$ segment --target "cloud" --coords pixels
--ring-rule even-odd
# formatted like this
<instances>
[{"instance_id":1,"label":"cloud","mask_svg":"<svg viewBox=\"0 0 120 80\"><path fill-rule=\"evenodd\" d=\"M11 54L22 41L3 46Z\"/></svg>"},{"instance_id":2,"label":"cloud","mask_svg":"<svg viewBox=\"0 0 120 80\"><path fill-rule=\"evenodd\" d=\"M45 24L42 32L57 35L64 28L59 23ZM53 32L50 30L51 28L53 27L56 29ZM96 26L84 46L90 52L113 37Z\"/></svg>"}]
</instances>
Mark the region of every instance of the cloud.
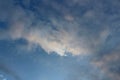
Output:
<instances>
[{"instance_id":1,"label":"cloud","mask_svg":"<svg viewBox=\"0 0 120 80\"><path fill-rule=\"evenodd\" d=\"M39 24L39 21L36 25L28 27L24 26L26 25L26 22L23 22L16 20L14 25L12 26L8 32L12 39L24 38L25 39L31 44L35 44L41 46L47 53L51 53L53 52L57 53L62 56L65 55L67 54L65 53L70 53L74 55L89 54L95 51L93 48L98 47L99 47L99 45L104 43L105 40L109 33L107 30L104 30L97 34L99 35L98 39L93 36L95 35L91 35L87 34L87 29L84 30L84 33L79 32L83 30L81 26L80 28L78 25L78 23L72 23L56 22L58 21L56 20L53 21L57 21L49 24L43 24L41 21ZM55 26L56 30L52 28ZM49 25L51 24L54 26ZM65 26L67 27L64 27ZM73 27L74 26L76 27ZM92 42L89 42L90 41Z\"/></svg>"},{"instance_id":2,"label":"cloud","mask_svg":"<svg viewBox=\"0 0 120 80\"><path fill-rule=\"evenodd\" d=\"M93 53L94 53L97 46L98 48L100 44L104 43L104 41L108 35L109 33L109 31L105 29L102 30L95 33L99 36L97 38L96 35L92 34L91 35L91 31L95 32L94 31L93 29L92 31L91 27L87 29L85 25L80 24L79 21L74 19L74 16L70 16L68 13L68 12L63 13L66 15L65 18L58 18L49 16L48 19L50 22L39 20L38 21L34 15L27 16L26 12L21 8L19 7L14 9L14 14L12 14L9 22L10 28L8 31L7 38L8 36L13 39L24 38L29 42L31 43L29 44L34 43L41 46L47 53L55 52L62 56L66 54L64 53L70 53L74 55L84 54ZM55 7L55 3L51 4L54 9ZM32 12L28 14L37 14L36 12ZM35 19L35 23L33 26L32 24L34 21ZM56 5L56 9L58 7L59 9L59 6ZM55 10L59 11L61 10L57 9ZM68 22L68 21L72 21L73 22ZM46 6L45 4L44 8ZM65 8L66 7L62 8L65 9ZM81 20L83 19L78 19ZM94 28L96 29L95 26ZM60 6L62 6L61 4ZM64 12L64 10L62 11ZM94 47L92 48L90 47Z\"/></svg>"},{"instance_id":3,"label":"cloud","mask_svg":"<svg viewBox=\"0 0 120 80\"><path fill-rule=\"evenodd\" d=\"M50 53L54 52L62 56L68 54L66 53L70 53L73 55L81 55L95 53L101 50L101 47L106 44L105 42L112 33L111 33L114 28L110 24L114 25L114 22L109 22L118 16L110 16L105 13L104 10L101 10L102 6L105 3L100 2L98 7L96 4L96 8L90 9L86 6L89 2L88 0L82 1L84 0L77 1L79 0L70 0L74 2L75 3L71 3L67 0L65 2L67 3L59 3L55 1L48 2L50 1L47 0L41 1L43 5L39 7L39 1L37 5L37 3L33 1L33 3L36 3L36 5L32 4L29 0L27 2L21 1L24 3L21 3L18 1L17 5L14 5L14 2L10 1L10 3L4 2L8 7L9 5L9 11L7 10L4 12L2 8L0 12L6 13L5 16L11 16L0 20L5 21L6 21L8 25L9 29L8 30L4 30L0 29L1 30L0 35L0 39L11 39L15 40L20 38L24 38L25 39L29 42L30 46L29 47L33 44L39 45L42 48L48 53ZM82 13L79 15L75 14L77 13ZM11 14L7 14L8 12L11 12ZM77 6L73 5L77 3ZM91 5L88 5L91 7L92 3ZM67 7L64 5L68 5ZM71 8L69 8L70 6L71 5ZM75 9L73 8L72 7L75 7ZM80 8L81 10L77 9ZM32 6L32 8L29 7ZM50 7L50 9L47 8ZM1 6L2 7L5 5ZM48 9L48 14L47 12ZM70 11L73 10L72 12Z\"/></svg>"},{"instance_id":4,"label":"cloud","mask_svg":"<svg viewBox=\"0 0 120 80\"><path fill-rule=\"evenodd\" d=\"M19 0L16 2L10 0L1 2L0 3L0 20L1 22L5 22L7 25L7 29L4 29L0 27L0 40L3 39L9 39L14 41L15 40L23 39L28 42L27 46L22 47L27 49L29 50L33 50L33 47L37 45L38 46L45 50L48 54L55 53L61 56L65 56L68 54L72 54L73 56L82 55L89 55L89 54L93 56L92 66L99 68L102 73L100 73L98 70L98 74L104 74L109 77L113 80L118 80L120 79L119 74L119 60L120 56L119 54L120 50L119 46L117 48L116 45L119 45L120 41L119 35L120 33L119 22L120 7L119 2L118 0L112 1L113 0L105 1L103 0L99 1L91 0L93 1L87 0L65 0L60 2L52 0L51 1L47 0ZM86 79L86 74L87 73L87 78L91 77L92 75L92 80L95 79L99 78L101 80L100 76L88 69L89 73L85 72L85 73L81 73L81 71L84 72L83 70L79 71L79 69L83 69L79 65L78 68L73 71L76 74L70 74L70 75L73 79L74 80L79 80L80 78L79 74L83 75L82 77ZM88 66L89 65L85 65L84 67ZM94 62L94 59L98 59L96 60ZM0 68L4 68L2 67L0 66Z\"/></svg>"},{"instance_id":5,"label":"cloud","mask_svg":"<svg viewBox=\"0 0 120 80\"><path fill-rule=\"evenodd\" d=\"M102 70L102 72L103 72L107 75L113 80L119 80L120 78L119 74L120 76L120 69L119 71L120 65L119 64L120 56L119 51L120 53L120 46L117 46L115 49L110 52L106 54L101 57L99 57L101 58L95 61L93 61L93 64Z\"/></svg>"}]
</instances>

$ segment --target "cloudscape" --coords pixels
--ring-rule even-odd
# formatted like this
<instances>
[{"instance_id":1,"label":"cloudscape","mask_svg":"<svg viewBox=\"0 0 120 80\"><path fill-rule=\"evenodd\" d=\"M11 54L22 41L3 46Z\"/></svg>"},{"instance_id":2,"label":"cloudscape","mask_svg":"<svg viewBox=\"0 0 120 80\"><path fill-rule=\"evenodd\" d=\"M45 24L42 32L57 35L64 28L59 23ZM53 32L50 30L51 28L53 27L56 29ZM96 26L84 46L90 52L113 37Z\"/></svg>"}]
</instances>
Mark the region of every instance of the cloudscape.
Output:
<instances>
[{"instance_id":1,"label":"cloudscape","mask_svg":"<svg viewBox=\"0 0 120 80\"><path fill-rule=\"evenodd\" d=\"M0 80L120 80L120 38L119 34L120 34L120 0L0 0Z\"/></svg>"}]
</instances>

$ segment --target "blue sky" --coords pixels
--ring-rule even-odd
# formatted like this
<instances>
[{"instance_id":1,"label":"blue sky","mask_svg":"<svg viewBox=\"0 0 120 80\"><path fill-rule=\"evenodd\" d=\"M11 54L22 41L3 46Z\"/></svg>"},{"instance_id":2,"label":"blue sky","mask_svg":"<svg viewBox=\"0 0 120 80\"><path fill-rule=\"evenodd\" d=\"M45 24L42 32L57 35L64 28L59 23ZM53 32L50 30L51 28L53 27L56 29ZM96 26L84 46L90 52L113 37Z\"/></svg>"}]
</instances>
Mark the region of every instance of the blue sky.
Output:
<instances>
[{"instance_id":1,"label":"blue sky","mask_svg":"<svg viewBox=\"0 0 120 80\"><path fill-rule=\"evenodd\" d=\"M120 35L119 37L120 31L120 1L118 0L60 0L0 0L0 80L120 80L120 63L119 65L120 57Z\"/></svg>"}]
</instances>

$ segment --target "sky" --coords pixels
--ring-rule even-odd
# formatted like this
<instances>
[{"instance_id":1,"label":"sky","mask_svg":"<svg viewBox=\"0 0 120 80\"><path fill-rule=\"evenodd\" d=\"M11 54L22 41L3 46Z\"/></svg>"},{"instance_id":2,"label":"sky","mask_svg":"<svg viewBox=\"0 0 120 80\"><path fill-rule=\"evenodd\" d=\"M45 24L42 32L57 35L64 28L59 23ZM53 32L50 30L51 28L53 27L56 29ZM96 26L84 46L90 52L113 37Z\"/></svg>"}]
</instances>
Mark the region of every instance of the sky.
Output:
<instances>
[{"instance_id":1,"label":"sky","mask_svg":"<svg viewBox=\"0 0 120 80\"><path fill-rule=\"evenodd\" d=\"M0 80L120 80L120 35L120 0L0 0Z\"/></svg>"}]
</instances>

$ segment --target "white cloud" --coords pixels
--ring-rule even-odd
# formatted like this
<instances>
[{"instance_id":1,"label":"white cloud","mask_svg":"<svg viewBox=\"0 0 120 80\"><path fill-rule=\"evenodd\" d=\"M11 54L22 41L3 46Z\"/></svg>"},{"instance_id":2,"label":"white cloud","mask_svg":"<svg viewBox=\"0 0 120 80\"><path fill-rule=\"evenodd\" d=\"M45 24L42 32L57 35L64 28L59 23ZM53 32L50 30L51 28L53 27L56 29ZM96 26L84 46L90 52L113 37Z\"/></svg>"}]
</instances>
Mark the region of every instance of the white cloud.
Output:
<instances>
[{"instance_id":1,"label":"white cloud","mask_svg":"<svg viewBox=\"0 0 120 80\"><path fill-rule=\"evenodd\" d=\"M45 51L49 53L54 52L55 52L62 56L66 54L64 53L67 52L74 54L72 55L76 55L90 53L89 49L86 47L83 46L87 44L80 42L78 42L77 37L76 38L73 36L76 36L68 32L63 31L65 30L59 31L58 33L54 33L52 34L50 33L55 31L49 31L49 32L46 30L36 30L31 32L29 32L31 33L27 35L26 39L30 42L35 43L41 46Z\"/></svg>"},{"instance_id":2,"label":"white cloud","mask_svg":"<svg viewBox=\"0 0 120 80\"><path fill-rule=\"evenodd\" d=\"M104 38L105 40L108 35L107 34L106 36L107 32L106 30L101 32L99 35L100 35L99 39L96 39L93 34L93 36L89 37L89 34L86 34L88 30L87 29L85 30L81 27L79 27L77 22L70 23L66 21L57 21L57 20L53 18L52 22L53 21L52 26L49 24L43 24L43 23L39 21L38 24L31 27L31 25L29 26L29 30L27 26L25 26L27 21L25 21L23 20L22 22L18 20L14 21L13 23L14 23L9 32L12 39L23 38L27 40L28 40L29 44L35 44L41 46L47 53L51 53L54 52L62 56L66 55L66 53L71 53L73 55L82 55L94 53L97 50L93 49L100 46L101 42L104 43ZM54 27L55 25L57 30L55 30L53 29L53 25ZM83 29L84 30L84 34L83 32L82 35L80 33ZM30 24L31 20L30 22L27 24ZM96 43L97 41L97 45Z\"/></svg>"}]
</instances>

